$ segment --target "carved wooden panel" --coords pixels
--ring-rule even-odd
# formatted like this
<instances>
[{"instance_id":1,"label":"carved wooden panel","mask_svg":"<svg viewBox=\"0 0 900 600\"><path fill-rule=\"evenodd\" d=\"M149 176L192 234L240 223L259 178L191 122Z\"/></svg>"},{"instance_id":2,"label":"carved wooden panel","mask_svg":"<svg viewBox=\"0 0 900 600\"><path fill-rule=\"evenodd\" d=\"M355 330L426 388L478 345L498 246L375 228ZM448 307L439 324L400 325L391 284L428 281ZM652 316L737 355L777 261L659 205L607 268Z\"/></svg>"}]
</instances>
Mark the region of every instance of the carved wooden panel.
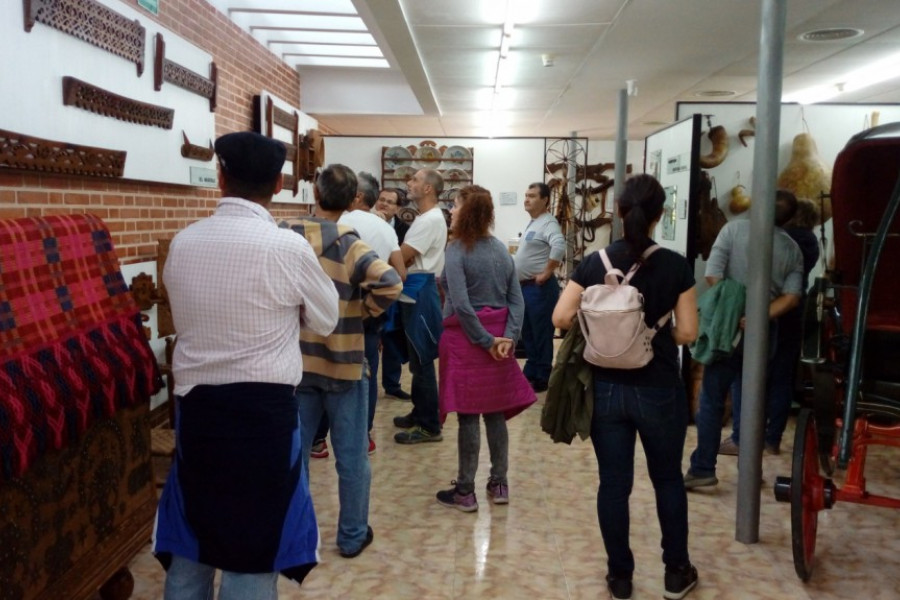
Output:
<instances>
[{"instance_id":1,"label":"carved wooden panel","mask_svg":"<svg viewBox=\"0 0 900 600\"><path fill-rule=\"evenodd\" d=\"M23 135L5 130L0 130L0 167L5 167L54 173L109 177L122 177L127 153L122 151L84 146Z\"/></svg>"},{"instance_id":2,"label":"carved wooden panel","mask_svg":"<svg viewBox=\"0 0 900 600\"><path fill-rule=\"evenodd\" d=\"M211 112L215 110L216 104L217 80L217 69L214 62L210 62L210 77L207 78L165 57L165 44L162 34L157 33L155 39L154 88L157 92L161 89L163 81L171 83L188 91L209 99Z\"/></svg>"},{"instance_id":3,"label":"carved wooden panel","mask_svg":"<svg viewBox=\"0 0 900 600\"><path fill-rule=\"evenodd\" d=\"M94 0L23 0L24 4L25 31L30 32L35 22L40 22L135 63L138 76L142 74L144 65L145 29L138 20L132 21Z\"/></svg>"},{"instance_id":4,"label":"carved wooden panel","mask_svg":"<svg viewBox=\"0 0 900 600\"><path fill-rule=\"evenodd\" d=\"M286 150L286 161L292 162L296 159L298 150L296 145L292 144L284 143Z\"/></svg>"},{"instance_id":5,"label":"carved wooden panel","mask_svg":"<svg viewBox=\"0 0 900 600\"><path fill-rule=\"evenodd\" d=\"M137 124L155 126L166 129L172 129L174 114L174 109L164 107L127 98L108 91L70 76L64 76L63 81L63 103L68 106L72 105L98 114Z\"/></svg>"}]
</instances>

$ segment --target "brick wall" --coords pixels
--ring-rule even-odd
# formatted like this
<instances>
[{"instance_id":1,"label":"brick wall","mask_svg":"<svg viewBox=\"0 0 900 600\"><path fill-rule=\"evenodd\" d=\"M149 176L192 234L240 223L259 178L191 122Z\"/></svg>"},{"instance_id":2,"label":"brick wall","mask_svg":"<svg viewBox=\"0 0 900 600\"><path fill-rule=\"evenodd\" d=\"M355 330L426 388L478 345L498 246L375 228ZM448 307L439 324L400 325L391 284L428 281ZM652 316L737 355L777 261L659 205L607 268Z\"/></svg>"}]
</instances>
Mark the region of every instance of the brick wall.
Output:
<instances>
[{"instance_id":1,"label":"brick wall","mask_svg":"<svg viewBox=\"0 0 900 600\"><path fill-rule=\"evenodd\" d=\"M219 194L214 190L167 184L51 175L0 169L0 218L32 216L79 212L90 212L103 218L112 231L118 254L124 264L155 259L158 239L170 238L190 223L212 213ZM252 124L252 96L265 89L301 109L299 75L251 37L231 23L227 17L202 0L168 0L160 3L158 23L211 54L218 68L218 92L215 118L217 136L231 131L251 129ZM294 205L276 204L271 208L276 217L296 216L307 209ZM122 0L123 4L136 8L135 0ZM154 19L148 12L141 18ZM21 132L27 134L27 126Z\"/></svg>"}]
</instances>

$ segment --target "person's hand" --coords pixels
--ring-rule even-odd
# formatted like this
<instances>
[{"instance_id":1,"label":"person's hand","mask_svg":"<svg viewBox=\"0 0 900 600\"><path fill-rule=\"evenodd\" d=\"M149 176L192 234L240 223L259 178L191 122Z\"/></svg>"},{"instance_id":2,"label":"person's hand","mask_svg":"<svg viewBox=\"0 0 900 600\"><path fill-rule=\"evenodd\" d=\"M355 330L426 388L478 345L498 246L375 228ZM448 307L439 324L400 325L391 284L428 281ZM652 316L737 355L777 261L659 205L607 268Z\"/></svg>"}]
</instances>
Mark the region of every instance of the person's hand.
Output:
<instances>
[{"instance_id":1,"label":"person's hand","mask_svg":"<svg viewBox=\"0 0 900 600\"><path fill-rule=\"evenodd\" d=\"M535 282L538 286L542 286L550 277L550 273L542 272L534 277Z\"/></svg>"},{"instance_id":2,"label":"person's hand","mask_svg":"<svg viewBox=\"0 0 900 600\"><path fill-rule=\"evenodd\" d=\"M387 221L388 219L386 214L380 211L373 208L369 211L376 215L380 217L384 220Z\"/></svg>"},{"instance_id":3,"label":"person's hand","mask_svg":"<svg viewBox=\"0 0 900 600\"><path fill-rule=\"evenodd\" d=\"M508 357L512 349L513 344L511 338L495 337L489 351L492 357L496 360L502 360Z\"/></svg>"}]
</instances>

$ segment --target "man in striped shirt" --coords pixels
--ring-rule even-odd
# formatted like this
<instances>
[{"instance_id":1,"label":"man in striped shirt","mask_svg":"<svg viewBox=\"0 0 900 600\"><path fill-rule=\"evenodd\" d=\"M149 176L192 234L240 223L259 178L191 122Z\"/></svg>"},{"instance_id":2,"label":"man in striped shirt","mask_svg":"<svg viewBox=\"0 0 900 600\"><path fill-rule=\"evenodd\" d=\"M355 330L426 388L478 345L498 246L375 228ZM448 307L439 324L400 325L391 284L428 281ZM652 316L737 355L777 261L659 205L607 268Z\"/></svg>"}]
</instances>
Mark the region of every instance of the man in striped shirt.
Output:
<instances>
[{"instance_id":1,"label":"man in striped shirt","mask_svg":"<svg viewBox=\"0 0 900 600\"><path fill-rule=\"evenodd\" d=\"M361 240L353 228L336 223L356 196L357 179L353 171L344 165L329 165L318 177L314 189L317 206L316 216L287 222L291 229L305 237L312 246L323 269L328 273L339 293L339 322L332 335L323 336L304 330L299 337L304 363L303 379L297 389L301 426L302 451L307 468L311 445L322 415L326 414L329 420L332 450L335 454L340 507L337 542L341 557L355 558L372 542L374 534L368 520L371 473L368 458L368 406L366 368L364 357L364 319L379 316L399 297L402 287L401 276Z\"/></svg>"}]
</instances>

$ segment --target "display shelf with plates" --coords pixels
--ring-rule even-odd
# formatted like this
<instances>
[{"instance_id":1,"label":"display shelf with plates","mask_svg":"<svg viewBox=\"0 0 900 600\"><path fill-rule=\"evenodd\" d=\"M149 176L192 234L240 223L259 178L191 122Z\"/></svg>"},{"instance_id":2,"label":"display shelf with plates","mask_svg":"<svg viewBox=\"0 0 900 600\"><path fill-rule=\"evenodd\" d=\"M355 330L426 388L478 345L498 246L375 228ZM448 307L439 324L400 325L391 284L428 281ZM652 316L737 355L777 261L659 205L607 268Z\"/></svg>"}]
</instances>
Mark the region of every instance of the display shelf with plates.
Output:
<instances>
[{"instance_id":1,"label":"display shelf with plates","mask_svg":"<svg viewBox=\"0 0 900 600\"><path fill-rule=\"evenodd\" d=\"M434 168L445 178L445 189L462 187L473 182L473 148L456 145L441 145L431 140L424 140L417 145L401 146L403 145L387 146L382 147L382 187L394 187L406 189L408 180L421 168Z\"/></svg>"}]
</instances>

